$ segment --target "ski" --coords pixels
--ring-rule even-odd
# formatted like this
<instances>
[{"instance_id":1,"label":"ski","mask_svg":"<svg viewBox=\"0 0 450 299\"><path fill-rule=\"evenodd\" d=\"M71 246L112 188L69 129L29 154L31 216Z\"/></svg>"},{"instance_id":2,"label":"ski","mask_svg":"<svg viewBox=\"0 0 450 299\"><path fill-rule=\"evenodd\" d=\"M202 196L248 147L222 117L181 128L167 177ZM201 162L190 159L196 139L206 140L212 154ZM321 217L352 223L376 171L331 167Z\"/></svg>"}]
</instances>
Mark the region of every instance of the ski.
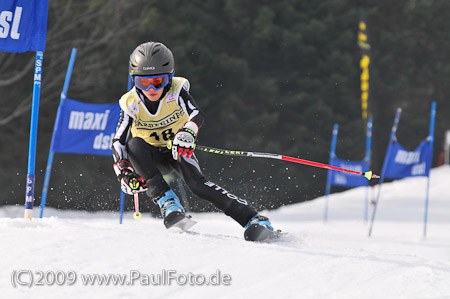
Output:
<instances>
[{"instance_id":1,"label":"ski","mask_svg":"<svg viewBox=\"0 0 450 299\"><path fill-rule=\"evenodd\" d=\"M269 229L264 226L257 224L252 224L245 229L244 236L245 240L250 241L262 242L266 241L270 241L278 239L284 235L287 234L279 230L273 230L273 231Z\"/></svg>"},{"instance_id":2,"label":"ski","mask_svg":"<svg viewBox=\"0 0 450 299\"><path fill-rule=\"evenodd\" d=\"M164 224L167 229L176 228L178 228L184 232L188 230L198 222L194 220L193 221L191 216L178 211L169 214L164 220Z\"/></svg>"}]
</instances>

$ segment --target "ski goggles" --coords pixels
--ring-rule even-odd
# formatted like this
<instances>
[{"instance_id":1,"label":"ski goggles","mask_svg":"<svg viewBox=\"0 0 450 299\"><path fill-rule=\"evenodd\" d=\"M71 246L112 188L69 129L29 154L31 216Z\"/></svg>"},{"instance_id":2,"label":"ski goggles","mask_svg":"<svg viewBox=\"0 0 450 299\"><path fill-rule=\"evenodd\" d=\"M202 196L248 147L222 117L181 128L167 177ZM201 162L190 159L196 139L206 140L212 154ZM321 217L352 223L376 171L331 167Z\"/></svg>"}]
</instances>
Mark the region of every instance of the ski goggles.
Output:
<instances>
[{"instance_id":1,"label":"ski goggles","mask_svg":"<svg viewBox=\"0 0 450 299\"><path fill-rule=\"evenodd\" d=\"M170 78L168 74L161 74L163 75L145 76L134 76L134 82L137 87L142 90L147 91L151 88L155 89L153 90L158 90L167 86L170 80Z\"/></svg>"}]
</instances>

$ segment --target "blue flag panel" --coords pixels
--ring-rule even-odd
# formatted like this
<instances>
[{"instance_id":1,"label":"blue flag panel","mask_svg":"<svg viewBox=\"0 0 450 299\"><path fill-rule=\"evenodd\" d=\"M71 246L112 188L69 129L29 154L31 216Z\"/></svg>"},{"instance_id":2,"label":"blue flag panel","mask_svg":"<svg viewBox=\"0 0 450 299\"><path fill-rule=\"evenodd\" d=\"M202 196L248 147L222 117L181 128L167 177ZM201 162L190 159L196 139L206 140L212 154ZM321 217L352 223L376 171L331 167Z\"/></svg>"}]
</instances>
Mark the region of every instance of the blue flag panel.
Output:
<instances>
[{"instance_id":1,"label":"blue flag panel","mask_svg":"<svg viewBox=\"0 0 450 299\"><path fill-rule=\"evenodd\" d=\"M45 46L47 27L48 4L48 0L0 0L0 51L14 52L39 51L45 52Z\"/></svg>"},{"instance_id":2,"label":"blue flag panel","mask_svg":"<svg viewBox=\"0 0 450 299\"><path fill-rule=\"evenodd\" d=\"M385 177L393 179L398 179L413 176L428 176L430 169L429 156L432 150L428 142L424 141L413 151L408 151L401 146L397 141L390 145L389 155L386 159L386 164Z\"/></svg>"},{"instance_id":3,"label":"blue flag panel","mask_svg":"<svg viewBox=\"0 0 450 299\"><path fill-rule=\"evenodd\" d=\"M364 176L355 174L348 173L329 170L331 178L329 183L334 186L353 187L364 186L368 186L368 181ZM335 158L331 161L331 165L334 166L360 172L364 172L368 171L368 165L363 161L348 161L337 158Z\"/></svg>"},{"instance_id":4,"label":"blue flag panel","mask_svg":"<svg viewBox=\"0 0 450 299\"><path fill-rule=\"evenodd\" d=\"M63 105L59 107L58 112L59 117L52 150L55 152L64 153L90 154L97 155L112 155L111 146L112 140L115 133L120 114L120 108L119 104L89 104L70 99L66 99Z\"/></svg>"}]
</instances>

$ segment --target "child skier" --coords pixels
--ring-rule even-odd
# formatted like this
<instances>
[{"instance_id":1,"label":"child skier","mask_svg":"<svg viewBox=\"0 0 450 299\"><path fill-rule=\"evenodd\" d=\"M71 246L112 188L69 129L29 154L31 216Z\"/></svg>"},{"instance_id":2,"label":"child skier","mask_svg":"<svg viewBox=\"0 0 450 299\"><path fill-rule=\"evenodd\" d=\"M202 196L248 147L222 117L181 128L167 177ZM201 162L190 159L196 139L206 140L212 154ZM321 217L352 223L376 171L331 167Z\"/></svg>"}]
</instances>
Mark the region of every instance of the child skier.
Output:
<instances>
[{"instance_id":1,"label":"child skier","mask_svg":"<svg viewBox=\"0 0 450 299\"><path fill-rule=\"evenodd\" d=\"M268 218L261 215L245 200L232 194L204 177L194 154L195 144L199 130L204 121L204 116L189 92L190 84L186 78L174 77L174 59L171 51L160 42L148 42L140 45L130 54L129 71L135 86L120 98L121 115L112 145L113 155L115 163L113 167L125 193L144 192L160 207L165 226L169 228L186 217L184 209L179 199L162 177L174 170L197 196L210 202L245 228L249 227L262 226L273 232L271 224Z\"/></svg>"}]
</instances>

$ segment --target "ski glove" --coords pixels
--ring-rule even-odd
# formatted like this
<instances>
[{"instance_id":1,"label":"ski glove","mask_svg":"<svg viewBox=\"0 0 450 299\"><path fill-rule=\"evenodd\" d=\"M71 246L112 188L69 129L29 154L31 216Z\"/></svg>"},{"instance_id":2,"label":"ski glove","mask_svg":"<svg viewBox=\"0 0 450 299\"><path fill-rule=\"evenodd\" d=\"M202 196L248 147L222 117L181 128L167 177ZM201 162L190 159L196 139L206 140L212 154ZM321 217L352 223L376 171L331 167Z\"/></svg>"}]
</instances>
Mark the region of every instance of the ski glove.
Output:
<instances>
[{"instance_id":1,"label":"ski glove","mask_svg":"<svg viewBox=\"0 0 450 299\"><path fill-rule=\"evenodd\" d=\"M194 151L197 134L199 130L198 125L192 121L187 121L183 126L176 134L173 141L169 143L168 148L172 150L172 155L174 160L178 160L179 157L186 155L187 159L191 157Z\"/></svg>"},{"instance_id":2,"label":"ski glove","mask_svg":"<svg viewBox=\"0 0 450 299\"><path fill-rule=\"evenodd\" d=\"M121 187L122 191L130 195L137 193L143 192L147 190L147 187L141 176L138 175L134 170L131 164L128 160L121 160L113 165L114 170L120 183L121 183Z\"/></svg>"}]
</instances>

